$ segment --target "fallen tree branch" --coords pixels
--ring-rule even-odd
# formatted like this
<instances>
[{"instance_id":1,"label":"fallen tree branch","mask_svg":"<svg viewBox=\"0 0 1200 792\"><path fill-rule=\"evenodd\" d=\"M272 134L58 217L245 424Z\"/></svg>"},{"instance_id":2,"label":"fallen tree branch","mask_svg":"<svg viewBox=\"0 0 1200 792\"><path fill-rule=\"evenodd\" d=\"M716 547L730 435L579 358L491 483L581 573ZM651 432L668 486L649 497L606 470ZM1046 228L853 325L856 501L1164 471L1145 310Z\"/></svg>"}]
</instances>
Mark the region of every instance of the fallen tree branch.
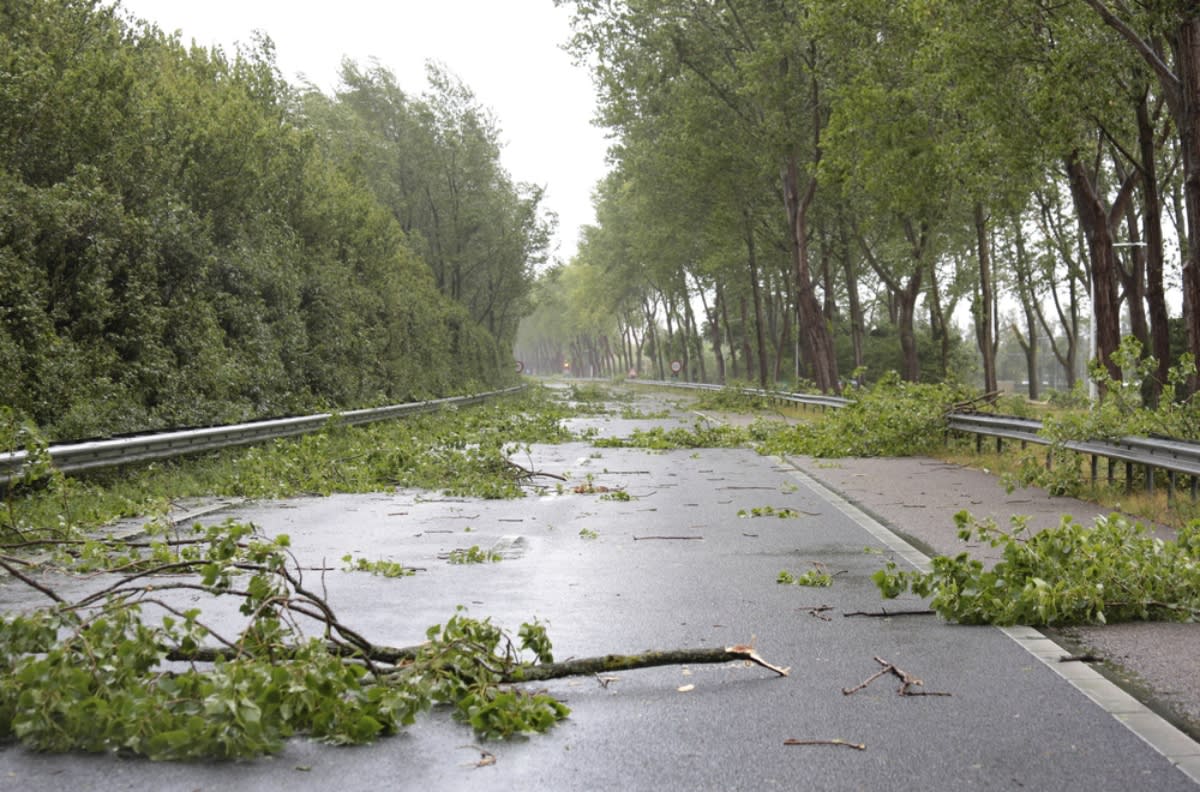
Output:
<instances>
[{"instance_id":1,"label":"fallen tree branch","mask_svg":"<svg viewBox=\"0 0 1200 792\"><path fill-rule=\"evenodd\" d=\"M581 675L596 675L612 672L669 665L712 664L739 661L747 661L772 671L781 676L789 676L790 669L772 664L760 657L752 647L745 645L737 645L729 647L651 651L628 655L614 654L549 663L516 666L502 673L505 682L539 681ZM326 643L331 654L347 657L360 657L373 662L398 666L415 660L423 646L400 647L372 646L365 653L352 650L344 644ZM189 651L173 649L167 652L166 659L174 661L213 662L229 658L232 654L229 650L215 647L202 647Z\"/></svg>"}]
</instances>

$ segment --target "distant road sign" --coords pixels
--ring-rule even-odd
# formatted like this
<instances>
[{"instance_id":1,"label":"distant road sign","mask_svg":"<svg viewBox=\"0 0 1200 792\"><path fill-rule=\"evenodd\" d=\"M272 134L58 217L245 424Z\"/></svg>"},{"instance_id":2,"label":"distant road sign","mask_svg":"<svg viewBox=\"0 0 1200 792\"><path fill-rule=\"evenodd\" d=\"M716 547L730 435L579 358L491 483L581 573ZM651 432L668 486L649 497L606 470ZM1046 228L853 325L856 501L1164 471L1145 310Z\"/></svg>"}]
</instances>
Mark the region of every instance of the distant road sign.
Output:
<instances>
[{"instance_id":1,"label":"distant road sign","mask_svg":"<svg viewBox=\"0 0 1200 792\"><path fill-rule=\"evenodd\" d=\"M521 373L525 370L525 365L522 361L518 360L515 364L515 368L517 373Z\"/></svg>"},{"instance_id":2,"label":"distant road sign","mask_svg":"<svg viewBox=\"0 0 1200 792\"><path fill-rule=\"evenodd\" d=\"M676 374L680 373L682 369L682 364L679 360L675 360L671 362L670 367L671 371Z\"/></svg>"}]
</instances>

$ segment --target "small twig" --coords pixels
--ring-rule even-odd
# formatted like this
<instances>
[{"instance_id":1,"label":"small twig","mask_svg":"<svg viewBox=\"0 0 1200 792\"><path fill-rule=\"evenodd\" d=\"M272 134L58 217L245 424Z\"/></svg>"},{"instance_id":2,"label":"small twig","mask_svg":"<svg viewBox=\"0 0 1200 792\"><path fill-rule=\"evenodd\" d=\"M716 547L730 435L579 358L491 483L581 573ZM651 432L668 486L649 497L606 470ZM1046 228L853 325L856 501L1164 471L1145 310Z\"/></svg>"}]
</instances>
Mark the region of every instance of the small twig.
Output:
<instances>
[{"instance_id":1,"label":"small twig","mask_svg":"<svg viewBox=\"0 0 1200 792\"><path fill-rule=\"evenodd\" d=\"M902 683L896 692L902 696L951 696L949 692L915 691L911 688L925 685L923 681L891 663L877 656L873 659L884 668L853 688L844 688L842 691L844 695L850 695L866 687L880 677L890 673L900 679Z\"/></svg>"},{"instance_id":2,"label":"small twig","mask_svg":"<svg viewBox=\"0 0 1200 792\"><path fill-rule=\"evenodd\" d=\"M931 609L909 610L900 610L888 612L885 608L877 612L867 612L861 611L847 612L842 615L845 617L854 617L858 616L865 617L883 617L902 616L933 615L937 612Z\"/></svg>"},{"instance_id":3,"label":"small twig","mask_svg":"<svg viewBox=\"0 0 1200 792\"><path fill-rule=\"evenodd\" d=\"M667 535L659 535L637 536L633 536L633 541L655 540L703 540L704 536L688 535L671 536Z\"/></svg>"},{"instance_id":4,"label":"small twig","mask_svg":"<svg viewBox=\"0 0 1200 792\"><path fill-rule=\"evenodd\" d=\"M801 739L789 738L782 743L786 746L821 745L827 745L842 746L861 751L867 750L864 743L853 743L839 738L827 739Z\"/></svg>"},{"instance_id":5,"label":"small twig","mask_svg":"<svg viewBox=\"0 0 1200 792\"><path fill-rule=\"evenodd\" d=\"M1103 662L1104 658L1088 653L1078 655L1064 655L1059 658L1059 662L1082 662L1086 663Z\"/></svg>"},{"instance_id":6,"label":"small twig","mask_svg":"<svg viewBox=\"0 0 1200 792\"><path fill-rule=\"evenodd\" d=\"M807 610L810 616L826 621L831 621L831 617L824 615L826 611L832 610L832 606L826 605L822 605L818 606L803 606L796 609L802 611Z\"/></svg>"},{"instance_id":7,"label":"small twig","mask_svg":"<svg viewBox=\"0 0 1200 792\"><path fill-rule=\"evenodd\" d=\"M469 765L478 768L496 764L496 756L491 752L474 745L461 746L472 749L479 752L481 758Z\"/></svg>"}]
</instances>

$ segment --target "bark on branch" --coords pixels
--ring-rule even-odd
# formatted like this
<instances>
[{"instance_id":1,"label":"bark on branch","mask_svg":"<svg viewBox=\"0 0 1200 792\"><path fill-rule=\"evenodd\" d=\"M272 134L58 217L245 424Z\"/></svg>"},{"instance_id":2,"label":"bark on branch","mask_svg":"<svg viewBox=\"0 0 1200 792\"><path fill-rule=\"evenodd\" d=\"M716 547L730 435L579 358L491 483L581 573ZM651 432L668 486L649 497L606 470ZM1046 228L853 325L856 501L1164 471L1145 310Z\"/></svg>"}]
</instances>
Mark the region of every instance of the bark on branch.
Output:
<instances>
[{"instance_id":1,"label":"bark on branch","mask_svg":"<svg viewBox=\"0 0 1200 792\"><path fill-rule=\"evenodd\" d=\"M706 648L651 651L628 655L614 654L527 666L517 666L503 673L503 682L527 682L669 665L712 664L740 661L752 662L781 676L789 676L790 668L777 666L761 658L752 647L743 644L720 648ZM422 646L402 647L373 646L365 653L351 651L346 645L332 644L327 647L332 654L349 657L357 656L375 663L401 665L416 659ZM235 653L226 648L202 647L192 651L169 650L165 659L174 661L211 662L232 657Z\"/></svg>"}]
</instances>

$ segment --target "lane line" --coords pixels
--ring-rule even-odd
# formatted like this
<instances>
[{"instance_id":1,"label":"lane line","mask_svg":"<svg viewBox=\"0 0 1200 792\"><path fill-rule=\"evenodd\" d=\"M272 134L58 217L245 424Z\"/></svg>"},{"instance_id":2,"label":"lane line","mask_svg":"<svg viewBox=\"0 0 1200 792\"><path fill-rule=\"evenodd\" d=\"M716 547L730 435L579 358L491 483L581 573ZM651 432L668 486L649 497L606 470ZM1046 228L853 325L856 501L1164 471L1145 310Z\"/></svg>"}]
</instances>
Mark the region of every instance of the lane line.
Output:
<instances>
[{"instance_id":1,"label":"lane line","mask_svg":"<svg viewBox=\"0 0 1200 792\"><path fill-rule=\"evenodd\" d=\"M1177 767L1193 781L1200 785L1200 744L1130 695L1124 690L1084 663L1060 663L1059 658L1070 653L1036 628L1024 626L996 627L1047 667L1090 699ZM930 558L834 491L798 468L786 458L775 457L790 466L793 477L826 499L845 515L914 567L922 571L930 571Z\"/></svg>"}]
</instances>

